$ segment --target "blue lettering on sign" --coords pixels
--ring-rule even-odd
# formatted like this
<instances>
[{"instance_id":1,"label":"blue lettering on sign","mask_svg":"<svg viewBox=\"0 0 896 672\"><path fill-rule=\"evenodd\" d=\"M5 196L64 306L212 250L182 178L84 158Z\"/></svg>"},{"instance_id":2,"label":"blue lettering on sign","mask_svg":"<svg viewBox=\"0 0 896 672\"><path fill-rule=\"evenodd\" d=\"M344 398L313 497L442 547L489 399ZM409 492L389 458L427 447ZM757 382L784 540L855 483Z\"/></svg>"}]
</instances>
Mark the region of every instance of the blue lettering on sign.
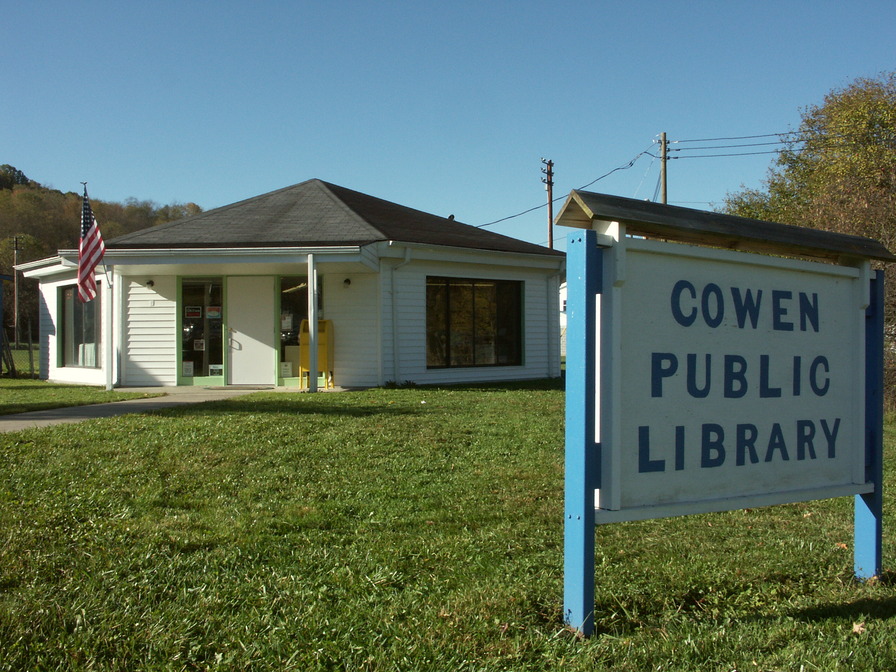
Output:
<instances>
[{"instance_id":1,"label":"blue lettering on sign","mask_svg":"<svg viewBox=\"0 0 896 672\"><path fill-rule=\"evenodd\" d=\"M709 468L721 466L725 461L726 454L724 446L724 431L721 425L710 423L704 423L702 427L701 456L701 468Z\"/></svg>"},{"instance_id":2,"label":"blue lettering on sign","mask_svg":"<svg viewBox=\"0 0 896 672\"><path fill-rule=\"evenodd\" d=\"M792 300L792 291L772 290L772 297L773 329L780 331L793 331L794 327L792 322L785 321L785 317L788 312L787 307L783 304L784 300L788 302Z\"/></svg>"},{"instance_id":3,"label":"blue lettering on sign","mask_svg":"<svg viewBox=\"0 0 896 672\"><path fill-rule=\"evenodd\" d=\"M773 367L772 355L764 354L750 360L739 354L726 354L722 355L687 353L685 357L684 390L681 389L681 379L678 375L679 365L679 356L669 352L653 352L651 356L650 368L651 384L651 397L656 398L684 393L694 398L707 398L712 393L714 383L724 398L735 399L747 397L751 391L760 398L781 398L784 394L784 384L790 376L788 391L795 397L803 396L803 376L806 372L811 393L819 397L825 396L830 389L830 365L827 357L821 355L814 357L809 365L805 366L802 356L790 357L790 365ZM721 381L713 377L713 362L721 358ZM780 378L773 381L773 371L778 372ZM784 358L780 363L786 363L788 358Z\"/></svg>"},{"instance_id":4,"label":"blue lettering on sign","mask_svg":"<svg viewBox=\"0 0 896 672\"><path fill-rule=\"evenodd\" d=\"M691 467L710 469L721 467L729 461L729 455L734 454L734 465L740 467L753 464L791 461L791 448L795 449L795 461L804 462L836 458L836 444L841 424L841 418L831 420L822 418L818 420L805 419L797 420L792 426L775 423L761 433L757 425L750 423L738 423L729 435L720 423L702 423L699 428L697 446L688 446L686 440L688 435L686 425L675 426L673 452L675 471L686 469L686 456L693 453L699 456L691 461ZM660 456L667 453L662 447L651 446L651 426L638 426L638 473L661 473L666 471L667 460ZM821 435L827 448L826 453L815 449Z\"/></svg>"},{"instance_id":5,"label":"blue lettering on sign","mask_svg":"<svg viewBox=\"0 0 896 672\"><path fill-rule=\"evenodd\" d=\"M758 328L759 310L762 296L762 290L757 290L755 297L751 289L747 289L743 295L738 287L732 287L731 291L738 327L744 329L748 318L753 329Z\"/></svg>"},{"instance_id":6,"label":"blue lettering on sign","mask_svg":"<svg viewBox=\"0 0 896 672\"><path fill-rule=\"evenodd\" d=\"M726 295L720 286L714 283L708 283L699 291L692 282L682 279L674 283L670 296L671 313L676 322L683 327L692 327L701 317L703 324L711 328L717 328L723 323L726 312ZM771 291L771 304L768 310L771 329L775 331L795 331L798 325L799 331L820 331L820 313L817 293L798 292L795 298L793 291L776 289ZM751 328L760 329L764 291L748 288L728 287L736 326L741 329Z\"/></svg>"},{"instance_id":7,"label":"blue lettering on sign","mask_svg":"<svg viewBox=\"0 0 896 672\"><path fill-rule=\"evenodd\" d=\"M690 468L715 469L728 465L740 467L773 463L802 462L836 458L836 444L842 420L821 418L767 423L764 427L744 421L727 428L720 423L706 422L697 426L675 425L673 446L653 444L650 425L638 426L638 473L663 473L669 468L680 471ZM726 399L778 399L808 395L824 397L831 390L831 364L824 354L811 357L770 354L652 352L650 362L650 389L652 398L688 396L695 399L705 399L713 395ZM779 289L768 290L722 286L712 282L699 286L688 280L681 279L674 283L670 296L671 316L681 327L704 326L714 330L724 325L744 329L786 332L820 332L820 312L818 294Z\"/></svg>"}]
</instances>

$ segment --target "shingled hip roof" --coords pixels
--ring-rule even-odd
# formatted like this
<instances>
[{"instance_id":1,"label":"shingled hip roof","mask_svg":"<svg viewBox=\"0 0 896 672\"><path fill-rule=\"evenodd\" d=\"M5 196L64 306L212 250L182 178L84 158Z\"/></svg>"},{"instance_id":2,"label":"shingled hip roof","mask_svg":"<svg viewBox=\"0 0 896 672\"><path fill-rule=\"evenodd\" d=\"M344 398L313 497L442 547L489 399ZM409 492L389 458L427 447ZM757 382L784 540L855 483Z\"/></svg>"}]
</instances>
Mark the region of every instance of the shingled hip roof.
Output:
<instances>
[{"instance_id":1,"label":"shingled hip roof","mask_svg":"<svg viewBox=\"0 0 896 672\"><path fill-rule=\"evenodd\" d=\"M182 219L115 238L106 242L106 249L140 249L294 247L359 246L386 241L530 254L562 256L560 252L407 207L316 179L298 184Z\"/></svg>"}]
</instances>

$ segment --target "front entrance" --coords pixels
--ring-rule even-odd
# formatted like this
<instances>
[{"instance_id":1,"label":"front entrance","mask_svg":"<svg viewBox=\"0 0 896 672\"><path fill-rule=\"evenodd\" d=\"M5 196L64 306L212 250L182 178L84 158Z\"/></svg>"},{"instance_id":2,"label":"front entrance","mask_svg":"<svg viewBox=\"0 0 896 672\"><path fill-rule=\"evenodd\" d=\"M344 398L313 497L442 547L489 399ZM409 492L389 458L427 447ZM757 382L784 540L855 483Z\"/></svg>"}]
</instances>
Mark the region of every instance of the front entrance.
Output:
<instances>
[{"instance_id":1,"label":"front entrance","mask_svg":"<svg viewBox=\"0 0 896 672\"><path fill-rule=\"evenodd\" d=\"M240 385L255 384L276 385L276 358L278 345L276 341L275 306L275 278L270 276L256 277L236 277L228 277L227 286L228 345L229 359L229 384Z\"/></svg>"},{"instance_id":2,"label":"front entrance","mask_svg":"<svg viewBox=\"0 0 896 672\"><path fill-rule=\"evenodd\" d=\"M221 278L190 278L183 281L182 290L181 343L182 365L180 380L188 384L221 383L223 374L223 313L222 308L223 286Z\"/></svg>"}]
</instances>

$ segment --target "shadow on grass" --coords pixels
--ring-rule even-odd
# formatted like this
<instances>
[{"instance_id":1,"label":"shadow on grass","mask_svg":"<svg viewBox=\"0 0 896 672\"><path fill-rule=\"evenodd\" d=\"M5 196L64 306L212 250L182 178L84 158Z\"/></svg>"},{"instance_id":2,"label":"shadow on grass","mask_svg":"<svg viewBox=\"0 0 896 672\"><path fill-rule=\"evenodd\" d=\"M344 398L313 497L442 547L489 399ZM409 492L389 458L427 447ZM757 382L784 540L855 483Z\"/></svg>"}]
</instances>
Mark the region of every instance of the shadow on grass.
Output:
<instances>
[{"instance_id":1,"label":"shadow on grass","mask_svg":"<svg viewBox=\"0 0 896 672\"><path fill-rule=\"evenodd\" d=\"M833 619L838 620L858 620L862 618L869 618L882 620L896 617L896 597L884 597L879 599L869 598L864 598L844 604L838 603L829 603L794 611L789 615L798 620L812 622L825 621Z\"/></svg>"},{"instance_id":2,"label":"shadow on grass","mask_svg":"<svg viewBox=\"0 0 896 672\"><path fill-rule=\"evenodd\" d=\"M481 392L485 391L504 392L527 390L536 391L549 391L556 390L563 391L565 387L565 376L556 378L550 378L520 381L489 382L445 385L428 385L412 386L398 385L399 389L407 387L424 390L431 389L453 391L472 391Z\"/></svg>"},{"instance_id":3,"label":"shadow on grass","mask_svg":"<svg viewBox=\"0 0 896 672\"><path fill-rule=\"evenodd\" d=\"M24 384L4 384L0 382L0 391L6 390L13 391L20 391L29 389L29 387L43 391L48 390L62 390L69 391L75 387L71 384L57 384L41 382L32 386L28 386ZM17 380L28 380L26 379L14 379ZM1 382L5 378L0 378Z\"/></svg>"},{"instance_id":4,"label":"shadow on grass","mask_svg":"<svg viewBox=\"0 0 896 672\"><path fill-rule=\"evenodd\" d=\"M421 410L407 405L391 404L373 404L366 406L340 404L314 401L297 403L286 401L271 400L253 401L236 398L226 400L185 405L163 409L157 412L172 416L187 416L196 417L222 415L238 413L259 414L322 415L352 417L367 417L379 415L418 415Z\"/></svg>"}]
</instances>

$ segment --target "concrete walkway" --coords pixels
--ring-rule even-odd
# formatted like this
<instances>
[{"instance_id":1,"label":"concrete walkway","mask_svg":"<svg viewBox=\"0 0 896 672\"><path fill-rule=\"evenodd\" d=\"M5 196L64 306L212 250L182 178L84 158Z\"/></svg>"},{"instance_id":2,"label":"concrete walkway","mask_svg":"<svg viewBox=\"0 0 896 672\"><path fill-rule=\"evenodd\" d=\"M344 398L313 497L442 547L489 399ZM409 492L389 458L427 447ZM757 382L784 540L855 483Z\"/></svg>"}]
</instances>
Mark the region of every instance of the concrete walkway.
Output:
<instances>
[{"instance_id":1,"label":"concrete walkway","mask_svg":"<svg viewBox=\"0 0 896 672\"><path fill-rule=\"evenodd\" d=\"M67 423L73 423L95 418L111 417L131 413L139 413L180 406L184 404L194 404L246 395L261 391L258 387L242 388L160 387L158 388L116 388L122 392L134 392L165 395L156 397L136 399L107 403L69 407L0 416L0 433L17 431L35 427L42 427ZM267 391L275 391L275 388L263 388ZM299 390L293 389L288 390L294 393Z\"/></svg>"}]
</instances>

